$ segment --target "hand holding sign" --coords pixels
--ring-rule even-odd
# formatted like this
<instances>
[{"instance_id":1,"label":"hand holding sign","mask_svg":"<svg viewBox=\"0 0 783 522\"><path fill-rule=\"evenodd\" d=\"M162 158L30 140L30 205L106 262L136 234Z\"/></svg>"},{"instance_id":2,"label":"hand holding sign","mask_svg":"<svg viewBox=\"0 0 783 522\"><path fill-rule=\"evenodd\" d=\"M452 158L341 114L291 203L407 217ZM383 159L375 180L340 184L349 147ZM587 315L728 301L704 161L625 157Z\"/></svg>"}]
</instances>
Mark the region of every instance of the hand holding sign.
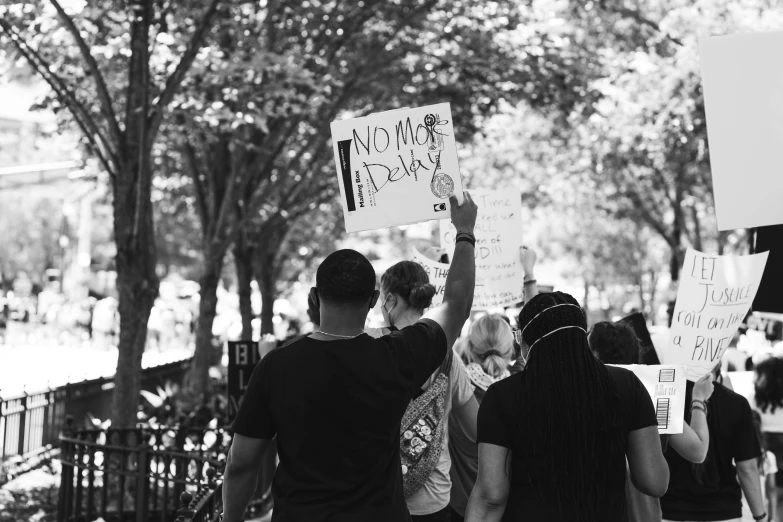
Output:
<instances>
[{"instance_id":1,"label":"hand holding sign","mask_svg":"<svg viewBox=\"0 0 783 522\"><path fill-rule=\"evenodd\" d=\"M714 385L712 377L712 373L709 373L703 377L695 384L692 394L692 400L707 401L711 396L714 390Z\"/></svg>"},{"instance_id":2,"label":"hand holding sign","mask_svg":"<svg viewBox=\"0 0 783 522\"><path fill-rule=\"evenodd\" d=\"M452 195L449 199L451 204L451 216L452 224L456 229L458 233L469 233L473 235L477 218L478 208L471 197L469 192L465 191L463 203L459 203L456 196Z\"/></svg>"}]
</instances>

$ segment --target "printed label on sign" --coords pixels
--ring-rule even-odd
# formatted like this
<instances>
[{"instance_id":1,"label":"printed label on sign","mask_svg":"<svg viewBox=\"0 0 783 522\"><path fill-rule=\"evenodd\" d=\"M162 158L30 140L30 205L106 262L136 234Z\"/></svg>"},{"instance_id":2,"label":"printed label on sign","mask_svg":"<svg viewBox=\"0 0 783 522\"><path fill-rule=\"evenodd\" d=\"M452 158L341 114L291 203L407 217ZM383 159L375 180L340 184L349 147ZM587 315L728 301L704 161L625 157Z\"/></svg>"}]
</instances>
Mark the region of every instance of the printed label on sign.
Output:
<instances>
[{"instance_id":1,"label":"printed label on sign","mask_svg":"<svg viewBox=\"0 0 783 522\"><path fill-rule=\"evenodd\" d=\"M682 433L683 429L686 386L686 367L681 365L611 365L627 369L633 372L645 386L654 406L658 429L660 434L673 434Z\"/></svg>"}]
</instances>

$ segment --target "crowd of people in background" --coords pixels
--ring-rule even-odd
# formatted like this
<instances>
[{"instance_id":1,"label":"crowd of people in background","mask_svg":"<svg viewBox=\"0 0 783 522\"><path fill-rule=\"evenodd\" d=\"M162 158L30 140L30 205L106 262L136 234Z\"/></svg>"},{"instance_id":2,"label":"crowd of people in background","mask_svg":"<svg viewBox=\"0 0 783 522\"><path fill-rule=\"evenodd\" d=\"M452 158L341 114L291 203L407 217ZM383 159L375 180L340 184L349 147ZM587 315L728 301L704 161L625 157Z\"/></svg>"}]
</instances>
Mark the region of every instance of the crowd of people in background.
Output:
<instances>
[{"instance_id":1,"label":"crowd of people in background","mask_svg":"<svg viewBox=\"0 0 783 522\"><path fill-rule=\"evenodd\" d=\"M260 458L275 438L280 461L272 484L273 520L288 521L539 521L779 521L777 508L780 479L776 464L783 450L783 359L771 356L755 365L754 401L734 392L719 363L701 381L688 383L683 432L661 436L650 394L635 374L621 365L658 363L653 345L640 339L633 320L587 324L585 312L572 296L559 292L538 293L534 272L537 254L527 247L519 254L524 272L525 303L513 324L505 314L484 314L469 320L475 282L475 206L467 193L463 205L452 199L452 221L458 233L441 306L431 306L435 291L421 265L406 260L392 266L381 276L378 290L375 271L364 256L348 249L333 253L320 265L310 297L308 314L315 332L294 338L268 353L256 368L232 428L234 434L223 485L224 522L238 522L253 492ZM367 314L378 304L386 326L374 329L366 327Z\"/></svg>"}]
</instances>

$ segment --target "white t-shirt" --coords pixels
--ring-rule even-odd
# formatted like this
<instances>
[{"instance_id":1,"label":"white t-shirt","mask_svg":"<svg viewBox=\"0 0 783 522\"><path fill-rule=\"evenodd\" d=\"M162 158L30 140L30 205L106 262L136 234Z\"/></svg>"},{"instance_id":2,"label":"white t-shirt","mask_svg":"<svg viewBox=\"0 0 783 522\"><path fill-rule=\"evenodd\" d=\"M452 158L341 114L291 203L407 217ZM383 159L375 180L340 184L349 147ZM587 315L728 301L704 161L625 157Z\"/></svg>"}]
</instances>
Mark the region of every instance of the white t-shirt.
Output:
<instances>
[{"instance_id":1,"label":"white t-shirt","mask_svg":"<svg viewBox=\"0 0 783 522\"><path fill-rule=\"evenodd\" d=\"M450 475L451 461L448 445L448 418L452 408L458 409L467 403L473 395L473 386L469 378L464 364L456 353L453 358L450 374L450 392L447 396L443 420L446 424L440 458L425 484L417 491L405 500L411 515L426 515L435 513L442 510L448 506L450 501L451 483ZM434 380L434 374L426 385L429 386Z\"/></svg>"},{"instance_id":2,"label":"white t-shirt","mask_svg":"<svg viewBox=\"0 0 783 522\"><path fill-rule=\"evenodd\" d=\"M756 403L754 398L749 401L752 408L759 412L761 416L761 430L765 433L783 433L783 407L777 406L773 414L770 407L764 413Z\"/></svg>"}]
</instances>

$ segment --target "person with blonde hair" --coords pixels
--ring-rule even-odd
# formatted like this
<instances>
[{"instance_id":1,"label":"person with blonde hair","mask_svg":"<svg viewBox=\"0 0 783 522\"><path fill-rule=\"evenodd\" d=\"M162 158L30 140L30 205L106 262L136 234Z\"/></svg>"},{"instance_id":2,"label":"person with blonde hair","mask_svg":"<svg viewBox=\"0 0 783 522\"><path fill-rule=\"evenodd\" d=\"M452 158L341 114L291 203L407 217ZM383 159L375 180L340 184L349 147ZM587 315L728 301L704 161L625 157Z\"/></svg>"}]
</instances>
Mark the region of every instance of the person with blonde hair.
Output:
<instances>
[{"instance_id":1,"label":"person with blonde hair","mask_svg":"<svg viewBox=\"0 0 783 522\"><path fill-rule=\"evenodd\" d=\"M479 404L483 398L485 392L493 383L510 376L509 366L514 360L514 337L510 326L503 317L497 314L489 314L481 317L473 323L467 336L462 344L463 356L467 363L466 370L474 389L474 395ZM452 465L450 472L452 486L450 506L452 522L458 522L463 520L472 489L477 477L478 469L478 448L474 440L466 434L458 418L452 414L449 420L449 450L451 455Z\"/></svg>"}]
</instances>

